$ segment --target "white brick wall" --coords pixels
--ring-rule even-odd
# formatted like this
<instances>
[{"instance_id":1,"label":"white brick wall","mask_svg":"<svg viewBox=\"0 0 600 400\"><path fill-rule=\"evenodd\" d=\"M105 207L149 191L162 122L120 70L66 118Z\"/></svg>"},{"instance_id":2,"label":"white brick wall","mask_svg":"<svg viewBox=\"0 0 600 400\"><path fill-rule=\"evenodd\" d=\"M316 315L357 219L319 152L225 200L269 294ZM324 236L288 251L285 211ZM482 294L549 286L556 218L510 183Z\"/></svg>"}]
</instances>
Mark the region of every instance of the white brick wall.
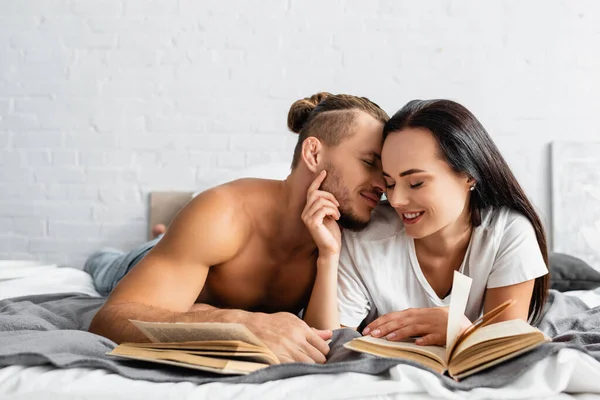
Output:
<instances>
[{"instance_id":1,"label":"white brick wall","mask_svg":"<svg viewBox=\"0 0 600 400\"><path fill-rule=\"evenodd\" d=\"M600 89L600 3L592 0L567 2L550 0L472 2L454 0L418 1L216 0L2 0L0 8L0 258L37 258L80 267L88 253L106 244L127 249L144 240L148 191L173 189L194 190L208 187L225 173L257 164L290 160L296 137L286 132L286 113L293 100L323 90L360 94L373 98L391 114L412 98L452 98L469 107L487 127L547 222L550 216L548 142L558 139L600 139L597 121Z\"/></svg>"}]
</instances>

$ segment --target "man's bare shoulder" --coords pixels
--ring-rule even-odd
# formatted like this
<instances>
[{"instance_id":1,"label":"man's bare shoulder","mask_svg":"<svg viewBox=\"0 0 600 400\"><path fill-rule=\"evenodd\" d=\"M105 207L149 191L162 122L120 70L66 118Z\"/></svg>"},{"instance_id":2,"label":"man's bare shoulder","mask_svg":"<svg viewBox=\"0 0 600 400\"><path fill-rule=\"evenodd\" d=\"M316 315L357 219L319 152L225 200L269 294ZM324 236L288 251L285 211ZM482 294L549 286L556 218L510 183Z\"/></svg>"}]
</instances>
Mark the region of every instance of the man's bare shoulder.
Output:
<instances>
[{"instance_id":1,"label":"man's bare shoulder","mask_svg":"<svg viewBox=\"0 0 600 400\"><path fill-rule=\"evenodd\" d=\"M224 225L234 229L250 230L252 222L261 211L270 209L274 203L271 199L280 186L281 181L247 178L229 182L200 192L183 208L174 222L181 224L196 221L205 225L208 221L212 224Z\"/></svg>"},{"instance_id":2,"label":"man's bare shoulder","mask_svg":"<svg viewBox=\"0 0 600 400\"><path fill-rule=\"evenodd\" d=\"M226 183L207 190L199 194L197 198L204 195L218 202L220 207L234 207L239 213L243 208L249 219L253 219L255 215L263 210L275 207L281 202L276 201L282 191L282 181L253 178L243 178Z\"/></svg>"},{"instance_id":3,"label":"man's bare shoulder","mask_svg":"<svg viewBox=\"0 0 600 400\"><path fill-rule=\"evenodd\" d=\"M240 179L234 180L210 189L210 191L217 190L227 192L231 194L242 194L259 196L263 196L270 191L280 191L283 181L257 178L242 178Z\"/></svg>"},{"instance_id":4,"label":"man's bare shoulder","mask_svg":"<svg viewBox=\"0 0 600 400\"><path fill-rule=\"evenodd\" d=\"M155 256L161 255L171 259L176 259L181 263L184 258L189 264L216 265L231 259L245 247L253 232L253 221L240 203L241 197L238 190L234 190L228 185L222 185L201 192L188 202L178 213L167 230L164 237L152 251Z\"/></svg>"},{"instance_id":5,"label":"man's bare shoulder","mask_svg":"<svg viewBox=\"0 0 600 400\"><path fill-rule=\"evenodd\" d=\"M189 222L197 220L216 222L230 224L236 226L244 224L244 213L240 213L240 206L239 191L233 190L229 183L215 187L210 188L196 195L180 212L177 219L181 219L179 215L185 215L185 220Z\"/></svg>"}]
</instances>

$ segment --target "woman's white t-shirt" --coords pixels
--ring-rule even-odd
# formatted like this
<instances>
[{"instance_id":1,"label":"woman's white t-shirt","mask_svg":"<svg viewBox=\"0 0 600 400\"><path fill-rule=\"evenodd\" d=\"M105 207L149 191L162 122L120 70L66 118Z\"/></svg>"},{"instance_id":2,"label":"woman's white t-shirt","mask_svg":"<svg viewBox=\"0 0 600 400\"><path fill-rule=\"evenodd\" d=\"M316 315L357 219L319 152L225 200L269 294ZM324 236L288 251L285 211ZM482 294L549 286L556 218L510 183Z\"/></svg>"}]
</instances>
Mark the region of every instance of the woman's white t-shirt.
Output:
<instances>
[{"instance_id":1,"label":"woman's white t-shirt","mask_svg":"<svg viewBox=\"0 0 600 400\"><path fill-rule=\"evenodd\" d=\"M366 317L367 323L384 314L409 308L429 308L449 305L450 295L443 299L439 298L424 276L417 260L413 238L407 236L402 221L394 209L385 205L377 207L367 228L360 232L343 231L343 235L338 278L338 303L340 314L340 322L342 326L358 327ZM459 271L473 279L465 316L474 321L482 314L485 289L512 285L540 277L548 272L538 244L533 226L527 218L515 211L505 208L483 210L481 226L474 228L466 254Z\"/></svg>"}]
</instances>

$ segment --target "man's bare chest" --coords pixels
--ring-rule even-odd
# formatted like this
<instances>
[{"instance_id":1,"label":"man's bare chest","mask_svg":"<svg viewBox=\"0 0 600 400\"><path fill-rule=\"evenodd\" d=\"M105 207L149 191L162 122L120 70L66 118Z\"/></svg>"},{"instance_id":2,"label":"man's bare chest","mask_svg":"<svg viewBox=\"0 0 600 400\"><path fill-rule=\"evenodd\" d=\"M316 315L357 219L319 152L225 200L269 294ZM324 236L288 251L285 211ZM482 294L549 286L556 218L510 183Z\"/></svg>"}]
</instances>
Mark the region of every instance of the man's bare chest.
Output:
<instances>
[{"instance_id":1,"label":"man's bare chest","mask_svg":"<svg viewBox=\"0 0 600 400\"><path fill-rule=\"evenodd\" d=\"M272 312L287 311L296 313L305 306L310 295L316 274L316 257L291 257L274 261L264 254L255 253L246 257L239 257L210 269L203 292L199 298L204 297L216 306L242 309L252 311Z\"/></svg>"}]
</instances>

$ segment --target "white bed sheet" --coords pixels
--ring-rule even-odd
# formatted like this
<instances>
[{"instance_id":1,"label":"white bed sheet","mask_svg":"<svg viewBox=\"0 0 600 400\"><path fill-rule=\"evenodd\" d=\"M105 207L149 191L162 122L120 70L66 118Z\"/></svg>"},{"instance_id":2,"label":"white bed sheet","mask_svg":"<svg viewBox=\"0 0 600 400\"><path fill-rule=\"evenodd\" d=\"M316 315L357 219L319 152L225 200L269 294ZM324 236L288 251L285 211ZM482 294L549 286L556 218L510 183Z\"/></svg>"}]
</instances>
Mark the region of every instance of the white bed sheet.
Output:
<instances>
[{"instance_id":1,"label":"white bed sheet","mask_svg":"<svg viewBox=\"0 0 600 400\"><path fill-rule=\"evenodd\" d=\"M62 398L95 399L105 398L124 399L159 399L216 398L223 399L284 398L288 399L305 398L395 398L428 399L432 398L461 399L499 399L548 398L557 399L576 398L580 399L599 398L600 390L600 364L588 356L572 350L566 349L533 366L531 370L510 385L501 389L480 388L469 392L452 392L444 388L433 374L405 365L394 367L388 379L354 372L331 375L310 375L260 384L232 384L214 383L203 385L188 383L157 383L128 379L101 369L74 368L61 370L46 366L29 367L16 365L0 369L0 399ZM4 279L0 268L0 299L24 295L63 292L75 292L96 295L91 279L85 272L74 269L45 266L24 271L22 278L15 278L13 270L10 279ZM600 290L574 293L592 306L600 305Z\"/></svg>"}]
</instances>

